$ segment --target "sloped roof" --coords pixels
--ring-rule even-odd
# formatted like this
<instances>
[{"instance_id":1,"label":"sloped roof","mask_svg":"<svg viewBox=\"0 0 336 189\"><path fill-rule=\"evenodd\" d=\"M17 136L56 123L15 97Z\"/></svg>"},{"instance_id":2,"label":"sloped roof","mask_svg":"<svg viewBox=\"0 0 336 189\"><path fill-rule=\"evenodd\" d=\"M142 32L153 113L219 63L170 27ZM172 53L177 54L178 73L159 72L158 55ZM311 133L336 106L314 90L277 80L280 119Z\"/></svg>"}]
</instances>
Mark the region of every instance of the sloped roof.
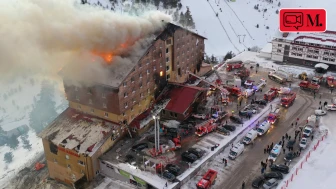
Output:
<instances>
[{"instance_id":1,"label":"sloped roof","mask_svg":"<svg viewBox=\"0 0 336 189\"><path fill-rule=\"evenodd\" d=\"M69 108L61 114L45 129L39 134L40 137L48 140L57 145L61 144L65 146L66 149L75 149L80 153L86 153L90 154L93 149L97 149L98 145L102 145L102 141L103 141L112 134L112 129L117 129L118 125L108 121L90 116L82 114L73 109Z\"/></svg>"},{"instance_id":2,"label":"sloped roof","mask_svg":"<svg viewBox=\"0 0 336 189\"><path fill-rule=\"evenodd\" d=\"M182 114L186 111L198 96L199 92L201 91L205 91L208 89L197 87L188 86L184 86L182 87L177 87L172 89L169 93L170 100L165 109L166 110L177 113Z\"/></svg>"}]
</instances>

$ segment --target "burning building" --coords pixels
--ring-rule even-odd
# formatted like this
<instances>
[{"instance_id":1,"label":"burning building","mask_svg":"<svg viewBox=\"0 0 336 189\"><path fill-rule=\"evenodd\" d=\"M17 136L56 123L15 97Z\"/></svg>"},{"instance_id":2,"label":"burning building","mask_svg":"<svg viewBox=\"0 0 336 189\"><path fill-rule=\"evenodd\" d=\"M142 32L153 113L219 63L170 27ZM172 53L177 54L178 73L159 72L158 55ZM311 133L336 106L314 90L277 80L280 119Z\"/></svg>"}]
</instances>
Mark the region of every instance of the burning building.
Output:
<instances>
[{"instance_id":1,"label":"burning building","mask_svg":"<svg viewBox=\"0 0 336 189\"><path fill-rule=\"evenodd\" d=\"M116 57L114 54L95 53L104 58L110 64L106 64L106 70L109 74L107 78L101 79L97 74L91 85L75 85L65 74L63 79L66 96L70 107L64 112L40 134L42 138L50 177L69 184L75 184L82 180L92 180L100 171L97 159L104 153L119 139L125 134L129 132L128 128L132 121L149 109L162 89L169 83L185 83L189 76L188 71L198 75L204 56L204 37L173 24L167 23L164 28L152 37L148 38L139 45L141 50L137 52L133 51ZM142 130L144 126L139 124L133 124L132 131L137 132ZM94 68L86 73L95 75ZM123 59L128 59L127 64ZM78 72L83 71L79 67Z\"/></svg>"}]
</instances>

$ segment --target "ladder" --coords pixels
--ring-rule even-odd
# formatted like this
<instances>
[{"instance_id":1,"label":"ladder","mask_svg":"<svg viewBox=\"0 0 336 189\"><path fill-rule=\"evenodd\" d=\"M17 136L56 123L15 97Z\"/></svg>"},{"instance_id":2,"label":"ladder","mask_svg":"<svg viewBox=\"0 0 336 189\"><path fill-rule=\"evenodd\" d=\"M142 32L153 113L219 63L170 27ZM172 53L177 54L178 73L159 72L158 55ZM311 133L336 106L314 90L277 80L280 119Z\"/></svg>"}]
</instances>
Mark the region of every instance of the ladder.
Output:
<instances>
[{"instance_id":1,"label":"ladder","mask_svg":"<svg viewBox=\"0 0 336 189\"><path fill-rule=\"evenodd\" d=\"M208 81L200 77L195 74L194 74L189 71L187 71L187 73L195 77L208 84L212 86L213 86L218 89L223 93L226 95L229 95L229 92L224 88Z\"/></svg>"},{"instance_id":2,"label":"ladder","mask_svg":"<svg viewBox=\"0 0 336 189\"><path fill-rule=\"evenodd\" d=\"M214 70L215 73L220 81L223 82L217 70Z\"/></svg>"}]
</instances>

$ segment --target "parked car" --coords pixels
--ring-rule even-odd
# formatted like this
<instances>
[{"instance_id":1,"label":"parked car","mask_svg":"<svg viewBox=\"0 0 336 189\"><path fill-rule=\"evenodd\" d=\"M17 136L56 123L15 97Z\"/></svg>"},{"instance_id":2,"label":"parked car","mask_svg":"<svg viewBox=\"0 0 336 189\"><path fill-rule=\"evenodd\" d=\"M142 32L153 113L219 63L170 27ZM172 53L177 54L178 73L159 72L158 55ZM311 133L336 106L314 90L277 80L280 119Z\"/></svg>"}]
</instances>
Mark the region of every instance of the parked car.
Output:
<instances>
[{"instance_id":1,"label":"parked car","mask_svg":"<svg viewBox=\"0 0 336 189\"><path fill-rule=\"evenodd\" d=\"M264 175L265 179L268 179L266 180L271 179L273 178L278 180L283 179L283 177L282 173L273 171L274 172L265 173Z\"/></svg>"},{"instance_id":2,"label":"parked car","mask_svg":"<svg viewBox=\"0 0 336 189\"><path fill-rule=\"evenodd\" d=\"M285 155L284 160L287 161L291 161L296 157L293 152L289 152Z\"/></svg>"},{"instance_id":3,"label":"parked car","mask_svg":"<svg viewBox=\"0 0 336 189\"><path fill-rule=\"evenodd\" d=\"M131 163L132 162L136 159L135 158L133 155L129 154L128 153L125 157L125 162Z\"/></svg>"},{"instance_id":4,"label":"parked car","mask_svg":"<svg viewBox=\"0 0 336 189\"><path fill-rule=\"evenodd\" d=\"M253 104L266 105L267 105L268 101L263 99L258 99L254 101L253 100Z\"/></svg>"},{"instance_id":5,"label":"parked car","mask_svg":"<svg viewBox=\"0 0 336 189\"><path fill-rule=\"evenodd\" d=\"M323 110L315 110L315 115L319 116L323 116L327 114L327 111Z\"/></svg>"},{"instance_id":6,"label":"parked car","mask_svg":"<svg viewBox=\"0 0 336 189\"><path fill-rule=\"evenodd\" d=\"M196 156L198 157L196 158L201 158L205 153L205 151L198 148L189 148L187 152L194 154Z\"/></svg>"},{"instance_id":7,"label":"parked car","mask_svg":"<svg viewBox=\"0 0 336 189\"><path fill-rule=\"evenodd\" d=\"M331 105L327 105L324 107L328 110L336 110L336 104L329 104Z\"/></svg>"},{"instance_id":8,"label":"parked car","mask_svg":"<svg viewBox=\"0 0 336 189\"><path fill-rule=\"evenodd\" d=\"M194 118L201 119L206 119L207 116L204 114L194 114L192 115Z\"/></svg>"},{"instance_id":9,"label":"parked car","mask_svg":"<svg viewBox=\"0 0 336 189\"><path fill-rule=\"evenodd\" d=\"M180 155L182 156L182 160L188 162L188 163L192 163L196 161L198 159L197 156L191 153L187 152L184 152Z\"/></svg>"},{"instance_id":10,"label":"parked car","mask_svg":"<svg viewBox=\"0 0 336 189\"><path fill-rule=\"evenodd\" d=\"M174 174L173 174L168 171L164 171L162 175L162 177L170 182L174 181L175 179L176 178Z\"/></svg>"},{"instance_id":11,"label":"parked car","mask_svg":"<svg viewBox=\"0 0 336 189\"><path fill-rule=\"evenodd\" d=\"M294 147L294 145L296 141L293 139L288 141L286 146L287 148L292 147L290 148Z\"/></svg>"},{"instance_id":12,"label":"parked car","mask_svg":"<svg viewBox=\"0 0 336 189\"><path fill-rule=\"evenodd\" d=\"M166 166L166 170L173 174L174 176L178 176L179 175L181 170L179 166L172 164L167 164Z\"/></svg>"},{"instance_id":13,"label":"parked car","mask_svg":"<svg viewBox=\"0 0 336 189\"><path fill-rule=\"evenodd\" d=\"M299 144L300 148L302 149L306 149L307 145L308 145L308 141L307 138L302 138Z\"/></svg>"},{"instance_id":14,"label":"parked car","mask_svg":"<svg viewBox=\"0 0 336 189\"><path fill-rule=\"evenodd\" d=\"M239 116L246 116L244 117L252 116L253 112L253 110L246 109L242 109L244 110L239 111Z\"/></svg>"},{"instance_id":15,"label":"parked car","mask_svg":"<svg viewBox=\"0 0 336 189\"><path fill-rule=\"evenodd\" d=\"M306 126L303 131L302 135L304 136L302 137L310 137L313 132L313 128L310 126Z\"/></svg>"},{"instance_id":16,"label":"parked car","mask_svg":"<svg viewBox=\"0 0 336 189\"><path fill-rule=\"evenodd\" d=\"M265 178L262 176L260 176L256 178L252 181L252 187L256 188L260 188L260 186L262 186L265 181Z\"/></svg>"},{"instance_id":17,"label":"parked car","mask_svg":"<svg viewBox=\"0 0 336 189\"><path fill-rule=\"evenodd\" d=\"M148 148L148 144L146 143L139 143L139 144L132 146L132 150L138 152L138 151L142 151L144 149Z\"/></svg>"},{"instance_id":18,"label":"parked car","mask_svg":"<svg viewBox=\"0 0 336 189\"><path fill-rule=\"evenodd\" d=\"M193 124L187 123L185 124L181 124L180 123L179 128L183 129L192 130L192 128L195 126Z\"/></svg>"},{"instance_id":19,"label":"parked car","mask_svg":"<svg viewBox=\"0 0 336 189\"><path fill-rule=\"evenodd\" d=\"M221 133L222 134L227 136L230 135L230 131L226 129L223 127L217 127L217 132Z\"/></svg>"},{"instance_id":20,"label":"parked car","mask_svg":"<svg viewBox=\"0 0 336 189\"><path fill-rule=\"evenodd\" d=\"M230 118L229 116L230 120L236 123L241 124L243 123L242 119L237 116L230 116Z\"/></svg>"},{"instance_id":21,"label":"parked car","mask_svg":"<svg viewBox=\"0 0 336 189\"><path fill-rule=\"evenodd\" d=\"M276 188L277 185L278 187L278 180L273 178L268 180L267 180L263 186L264 189L267 189Z\"/></svg>"},{"instance_id":22,"label":"parked car","mask_svg":"<svg viewBox=\"0 0 336 189\"><path fill-rule=\"evenodd\" d=\"M224 125L223 128L227 130L232 132L236 130L236 127L232 125Z\"/></svg>"},{"instance_id":23,"label":"parked car","mask_svg":"<svg viewBox=\"0 0 336 189\"><path fill-rule=\"evenodd\" d=\"M288 174L289 172L289 167L285 165L281 164L274 164L270 166L271 170L272 171L276 171L280 172L284 174Z\"/></svg>"}]
</instances>

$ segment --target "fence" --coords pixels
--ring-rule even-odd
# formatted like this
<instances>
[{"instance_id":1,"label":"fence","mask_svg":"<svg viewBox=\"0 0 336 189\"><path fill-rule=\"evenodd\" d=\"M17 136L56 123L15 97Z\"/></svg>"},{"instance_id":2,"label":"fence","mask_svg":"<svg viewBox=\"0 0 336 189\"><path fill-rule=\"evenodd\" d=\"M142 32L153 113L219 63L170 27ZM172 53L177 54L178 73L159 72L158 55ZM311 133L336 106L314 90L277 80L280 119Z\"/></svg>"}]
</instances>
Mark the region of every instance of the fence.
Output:
<instances>
[{"instance_id":1,"label":"fence","mask_svg":"<svg viewBox=\"0 0 336 189\"><path fill-rule=\"evenodd\" d=\"M306 163L310 157L312 153L316 150L320 143L320 142L324 141L324 140L327 136L328 135L328 131L326 129L326 131L314 146L306 155L305 159L303 159L299 165L300 166L296 166L294 173L292 172L291 176L287 179L281 188L282 189L286 189L288 187L289 183L293 181L295 176L298 175L300 169L301 170L303 167L304 163Z\"/></svg>"}]
</instances>

